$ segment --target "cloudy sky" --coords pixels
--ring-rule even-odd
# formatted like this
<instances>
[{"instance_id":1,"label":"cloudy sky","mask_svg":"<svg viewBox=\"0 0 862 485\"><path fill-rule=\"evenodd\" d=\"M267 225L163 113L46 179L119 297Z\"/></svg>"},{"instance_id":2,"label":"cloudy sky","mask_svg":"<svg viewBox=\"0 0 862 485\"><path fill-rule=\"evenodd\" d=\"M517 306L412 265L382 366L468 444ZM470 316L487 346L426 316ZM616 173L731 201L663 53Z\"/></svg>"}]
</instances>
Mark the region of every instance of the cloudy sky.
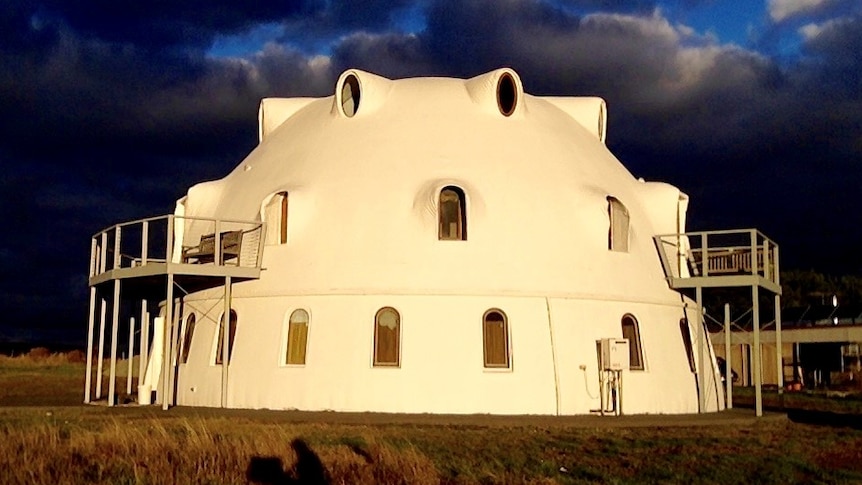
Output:
<instances>
[{"instance_id":1,"label":"cloudy sky","mask_svg":"<svg viewBox=\"0 0 862 485\"><path fill-rule=\"evenodd\" d=\"M89 236L110 224L169 212L191 184L224 176L256 145L258 102L264 96L329 96L339 73L352 66L390 77L429 75L468 77L507 65L518 71L529 93L543 95L599 95L609 106L609 147L637 177L670 182L691 195L690 229L757 227L782 245L782 268L813 269L841 274L862 274L862 2L855 0L463 0L313 0L295 1L161 0L129 2L110 0L4 0L0 9L0 235L0 339L85 338Z\"/></svg>"}]
</instances>

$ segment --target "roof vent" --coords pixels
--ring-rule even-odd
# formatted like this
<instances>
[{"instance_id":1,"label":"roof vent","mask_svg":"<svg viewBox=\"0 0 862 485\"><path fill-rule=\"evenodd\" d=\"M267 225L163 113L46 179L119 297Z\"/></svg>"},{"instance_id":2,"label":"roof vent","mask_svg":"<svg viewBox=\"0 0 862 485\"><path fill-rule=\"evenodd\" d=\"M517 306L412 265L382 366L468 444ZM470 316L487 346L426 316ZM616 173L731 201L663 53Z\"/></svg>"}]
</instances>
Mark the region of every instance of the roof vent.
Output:
<instances>
[{"instance_id":1,"label":"roof vent","mask_svg":"<svg viewBox=\"0 0 862 485\"><path fill-rule=\"evenodd\" d=\"M497 102L501 113L505 116L510 116L514 111L518 101L518 89L515 81L510 72L505 72L498 78L497 89Z\"/></svg>"},{"instance_id":2,"label":"roof vent","mask_svg":"<svg viewBox=\"0 0 862 485\"><path fill-rule=\"evenodd\" d=\"M524 101L524 93L520 78L516 72L509 68L501 68L475 77L465 81L465 86L472 101L483 111L491 115L508 117L513 118L523 115L525 110Z\"/></svg>"},{"instance_id":3,"label":"roof vent","mask_svg":"<svg viewBox=\"0 0 862 485\"><path fill-rule=\"evenodd\" d=\"M348 117L353 117L360 107L361 93L359 80L355 74L351 73L344 77L340 88L338 91L340 95L338 102L343 114Z\"/></svg>"},{"instance_id":4,"label":"roof vent","mask_svg":"<svg viewBox=\"0 0 862 485\"><path fill-rule=\"evenodd\" d=\"M352 118L356 116L365 117L374 113L384 105L391 89L393 82L387 78L357 69L349 69L341 74L336 82L331 113L337 116L342 116L346 118Z\"/></svg>"}]
</instances>

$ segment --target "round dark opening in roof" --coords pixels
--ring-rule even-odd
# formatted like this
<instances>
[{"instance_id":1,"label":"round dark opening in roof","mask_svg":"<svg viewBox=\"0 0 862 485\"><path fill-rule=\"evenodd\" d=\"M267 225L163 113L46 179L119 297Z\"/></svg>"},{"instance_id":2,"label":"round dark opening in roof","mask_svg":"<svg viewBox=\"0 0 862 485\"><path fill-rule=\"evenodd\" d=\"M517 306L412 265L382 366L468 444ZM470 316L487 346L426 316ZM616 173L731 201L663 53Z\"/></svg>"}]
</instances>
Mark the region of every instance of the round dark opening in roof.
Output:
<instances>
[{"instance_id":1,"label":"round dark opening in roof","mask_svg":"<svg viewBox=\"0 0 862 485\"><path fill-rule=\"evenodd\" d=\"M498 81L497 90L497 96L498 106L501 112L505 116L510 116L514 111L517 104L517 87L513 76L508 72L501 75Z\"/></svg>"},{"instance_id":2,"label":"round dark opening in roof","mask_svg":"<svg viewBox=\"0 0 862 485\"><path fill-rule=\"evenodd\" d=\"M358 111L361 97L359 79L353 74L349 74L343 81L341 92L341 107L344 114L348 117L352 117Z\"/></svg>"}]
</instances>

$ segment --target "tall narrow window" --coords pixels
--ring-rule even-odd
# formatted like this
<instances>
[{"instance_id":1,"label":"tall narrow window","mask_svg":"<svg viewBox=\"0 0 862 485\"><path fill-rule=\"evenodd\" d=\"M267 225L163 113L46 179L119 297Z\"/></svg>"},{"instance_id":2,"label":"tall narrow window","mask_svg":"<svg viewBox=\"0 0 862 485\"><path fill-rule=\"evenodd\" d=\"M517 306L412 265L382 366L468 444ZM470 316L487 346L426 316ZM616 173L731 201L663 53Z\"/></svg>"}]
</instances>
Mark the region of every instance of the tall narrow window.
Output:
<instances>
[{"instance_id":1,"label":"tall narrow window","mask_svg":"<svg viewBox=\"0 0 862 485\"><path fill-rule=\"evenodd\" d=\"M613 251L624 252L628 252L629 232L629 214L625 206L615 197L609 196L608 199L609 226L608 241L608 248Z\"/></svg>"},{"instance_id":2,"label":"tall narrow window","mask_svg":"<svg viewBox=\"0 0 862 485\"><path fill-rule=\"evenodd\" d=\"M510 366L507 321L505 314L501 311L496 309L486 311L483 317L483 343L484 365L487 368L507 368Z\"/></svg>"},{"instance_id":3,"label":"tall narrow window","mask_svg":"<svg viewBox=\"0 0 862 485\"><path fill-rule=\"evenodd\" d=\"M447 186L442 189L439 196L439 202L438 213L439 221L438 240L467 240L466 211L466 202L465 195L462 189L454 186Z\"/></svg>"},{"instance_id":4,"label":"tall narrow window","mask_svg":"<svg viewBox=\"0 0 862 485\"><path fill-rule=\"evenodd\" d=\"M180 362L184 364L188 362L189 353L196 322L196 317L194 313L191 313L186 319L184 329L181 352Z\"/></svg>"},{"instance_id":5,"label":"tall narrow window","mask_svg":"<svg viewBox=\"0 0 862 485\"><path fill-rule=\"evenodd\" d=\"M306 362L306 351L308 330L309 316L308 312L302 309L297 309L290 314L288 325L288 330L285 363L289 365L304 365Z\"/></svg>"},{"instance_id":6,"label":"tall narrow window","mask_svg":"<svg viewBox=\"0 0 862 485\"><path fill-rule=\"evenodd\" d=\"M374 350L374 366L400 366L400 315L394 308L388 307L384 307L378 311L375 317Z\"/></svg>"},{"instance_id":7,"label":"tall narrow window","mask_svg":"<svg viewBox=\"0 0 862 485\"><path fill-rule=\"evenodd\" d=\"M267 226L266 231L266 245L287 244L288 204L288 192L280 192L273 195L265 207L264 212L265 221Z\"/></svg>"},{"instance_id":8,"label":"tall narrow window","mask_svg":"<svg viewBox=\"0 0 862 485\"><path fill-rule=\"evenodd\" d=\"M696 372L696 368L693 350L691 335L687 318L681 318L679 324L683 342L684 346L686 350L688 361L690 368L691 372Z\"/></svg>"},{"instance_id":9,"label":"tall narrow window","mask_svg":"<svg viewBox=\"0 0 862 485\"><path fill-rule=\"evenodd\" d=\"M237 323L237 315L235 311L231 309L229 319L228 342L228 362L229 364L232 354L232 350L234 345ZM217 337L217 349L215 359L215 364L219 365L223 363L224 325L224 314L222 316Z\"/></svg>"},{"instance_id":10,"label":"tall narrow window","mask_svg":"<svg viewBox=\"0 0 862 485\"><path fill-rule=\"evenodd\" d=\"M631 370L644 370L642 349L637 319L630 314L626 314L622 319L621 323L622 329L622 337L629 340L629 365Z\"/></svg>"}]
</instances>

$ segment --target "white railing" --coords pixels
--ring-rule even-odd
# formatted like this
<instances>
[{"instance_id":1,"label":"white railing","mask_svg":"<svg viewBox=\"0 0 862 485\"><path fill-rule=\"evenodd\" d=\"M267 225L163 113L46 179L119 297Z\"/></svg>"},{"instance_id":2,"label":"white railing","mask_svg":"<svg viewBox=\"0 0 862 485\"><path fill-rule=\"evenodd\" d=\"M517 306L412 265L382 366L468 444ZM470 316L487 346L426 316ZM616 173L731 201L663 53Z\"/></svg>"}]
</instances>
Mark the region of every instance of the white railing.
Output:
<instances>
[{"instance_id":1,"label":"white railing","mask_svg":"<svg viewBox=\"0 0 862 485\"><path fill-rule=\"evenodd\" d=\"M166 263L229 266L260 269L264 239L264 223L256 221L243 221L171 215L164 215L117 224L100 231L92 237L89 276L93 277L111 270L140 267L155 263Z\"/></svg>"},{"instance_id":2,"label":"white railing","mask_svg":"<svg viewBox=\"0 0 862 485\"><path fill-rule=\"evenodd\" d=\"M736 275L757 275L779 284L779 253L777 244L755 229L709 231L662 235L654 237L666 276L670 278L681 278Z\"/></svg>"}]
</instances>

